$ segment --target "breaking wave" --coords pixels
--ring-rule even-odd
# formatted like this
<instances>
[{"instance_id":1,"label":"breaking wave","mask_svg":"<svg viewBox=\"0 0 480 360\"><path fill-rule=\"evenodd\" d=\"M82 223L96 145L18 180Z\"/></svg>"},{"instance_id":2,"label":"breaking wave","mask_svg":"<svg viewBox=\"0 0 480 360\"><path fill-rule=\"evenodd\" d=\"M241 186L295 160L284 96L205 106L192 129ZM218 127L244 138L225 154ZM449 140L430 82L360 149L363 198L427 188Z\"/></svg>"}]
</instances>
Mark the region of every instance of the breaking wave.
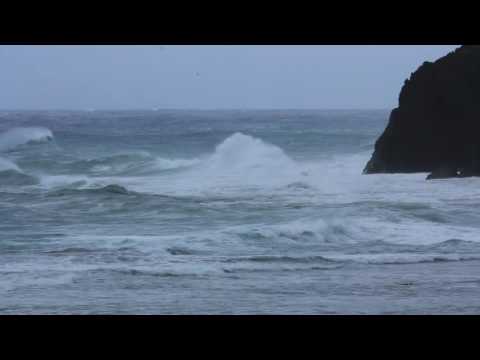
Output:
<instances>
[{"instance_id":1,"label":"breaking wave","mask_svg":"<svg viewBox=\"0 0 480 360\"><path fill-rule=\"evenodd\" d=\"M0 157L0 172L8 171L12 170L14 171L21 172L21 171L17 165L11 161Z\"/></svg>"},{"instance_id":2,"label":"breaking wave","mask_svg":"<svg viewBox=\"0 0 480 360\"><path fill-rule=\"evenodd\" d=\"M228 186L285 186L289 184L293 187L301 189L308 189L310 185L302 181L306 177L306 172L280 148L254 137L240 133L234 133L217 146L212 154L189 159L173 159L158 157L146 151L135 151L88 159L80 159L68 162L52 160L45 162L44 158L31 164L33 160L26 163L41 174L42 183L48 183L51 179L57 185L62 185L62 179L67 186L76 175L82 175L85 181L92 177L116 177L139 177L139 181L135 183L137 192L156 192L170 186L184 185L183 190L191 188L195 190ZM53 139L53 133L47 128L14 128L0 135L0 150L8 150L32 142L49 141ZM163 174L173 174L174 178L170 182L168 177L161 180ZM14 170L21 172L13 163L8 165ZM159 184L156 180L165 181L167 184ZM0 163L0 168L7 165ZM39 163L43 165L38 169Z\"/></svg>"},{"instance_id":3,"label":"breaking wave","mask_svg":"<svg viewBox=\"0 0 480 360\"><path fill-rule=\"evenodd\" d=\"M22 145L34 142L44 142L53 140L53 134L49 129L41 127L19 127L17 128L13 128L1 134L0 135L0 151L6 151L11 150L21 145Z\"/></svg>"},{"instance_id":4,"label":"breaking wave","mask_svg":"<svg viewBox=\"0 0 480 360\"><path fill-rule=\"evenodd\" d=\"M297 181L302 178L300 166L293 160L280 148L254 137L240 133L235 133L227 138L215 148L213 154L205 157L191 168L192 172L184 175L195 178L195 187L197 184L203 188L215 187L248 186L280 186Z\"/></svg>"},{"instance_id":5,"label":"breaking wave","mask_svg":"<svg viewBox=\"0 0 480 360\"><path fill-rule=\"evenodd\" d=\"M0 158L0 185L4 186L19 185L34 185L38 183L38 179L33 176L26 174L14 163L4 158Z\"/></svg>"},{"instance_id":6,"label":"breaking wave","mask_svg":"<svg viewBox=\"0 0 480 360\"><path fill-rule=\"evenodd\" d=\"M253 181L272 180L276 177L288 176L294 172L298 175L299 166L292 159L287 156L281 148L245 134L235 133L227 138L215 148L213 154L201 158L185 159L172 159L156 157L147 152L140 152L116 155L108 157L90 160L83 160L76 163L79 168L84 168L94 172L101 172L108 171L119 174L154 175L158 170L189 169L199 172L204 176L221 178L228 177L231 181L233 176L244 182Z\"/></svg>"},{"instance_id":7,"label":"breaking wave","mask_svg":"<svg viewBox=\"0 0 480 360\"><path fill-rule=\"evenodd\" d=\"M362 236L360 228L356 224L343 222L339 220L333 219L327 221L320 219L315 220L301 220L293 221L283 224L266 226L252 227L246 228L242 226L237 229L233 228L224 232L228 234L234 235L241 239L248 240L286 241L324 243L342 243L350 241L354 238L358 238Z\"/></svg>"},{"instance_id":8,"label":"breaking wave","mask_svg":"<svg viewBox=\"0 0 480 360\"><path fill-rule=\"evenodd\" d=\"M259 169L281 169L287 167L294 167L295 163L285 154L281 148L258 139L251 136L240 133L235 133L229 137L216 147L214 154L208 159L206 165L209 169L216 170L236 170L241 171Z\"/></svg>"}]
</instances>

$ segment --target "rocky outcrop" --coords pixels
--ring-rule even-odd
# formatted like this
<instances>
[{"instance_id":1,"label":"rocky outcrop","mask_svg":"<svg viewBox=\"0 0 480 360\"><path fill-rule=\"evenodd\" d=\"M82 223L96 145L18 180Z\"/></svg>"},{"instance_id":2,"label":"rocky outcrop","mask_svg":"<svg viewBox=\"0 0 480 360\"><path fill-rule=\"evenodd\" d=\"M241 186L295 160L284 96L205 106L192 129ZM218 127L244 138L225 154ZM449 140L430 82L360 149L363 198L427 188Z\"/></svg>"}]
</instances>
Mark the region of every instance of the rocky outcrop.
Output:
<instances>
[{"instance_id":1,"label":"rocky outcrop","mask_svg":"<svg viewBox=\"0 0 480 360\"><path fill-rule=\"evenodd\" d=\"M426 179L428 180L435 179L443 179L455 177L459 177L460 174L459 171L454 168L438 168L428 175Z\"/></svg>"},{"instance_id":2,"label":"rocky outcrop","mask_svg":"<svg viewBox=\"0 0 480 360\"><path fill-rule=\"evenodd\" d=\"M384 173L399 173L432 172L430 178L480 176L480 46L474 45L459 48L433 63L426 62L405 82L399 97L399 106L391 112L388 126L376 143L374 152L364 171L365 174Z\"/></svg>"}]
</instances>

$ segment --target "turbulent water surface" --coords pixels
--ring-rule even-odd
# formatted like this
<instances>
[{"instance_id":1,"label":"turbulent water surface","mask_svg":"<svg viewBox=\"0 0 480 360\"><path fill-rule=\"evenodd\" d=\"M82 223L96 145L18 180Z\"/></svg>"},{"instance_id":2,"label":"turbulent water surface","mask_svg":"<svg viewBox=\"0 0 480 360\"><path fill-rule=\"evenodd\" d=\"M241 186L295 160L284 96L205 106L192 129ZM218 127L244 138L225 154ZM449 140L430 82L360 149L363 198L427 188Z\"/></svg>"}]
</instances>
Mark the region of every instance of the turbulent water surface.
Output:
<instances>
[{"instance_id":1,"label":"turbulent water surface","mask_svg":"<svg viewBox=\"0 0 480 360\"><path fill-rule=\"evenodd\" d=\"M287 314L480 313L480 280L480 178L425 181L425 174L401 175L361 175L363 168L372 153L374 142L386 125L388 111L181 111L57 112L0 112L0 313L225 314Z\"/></svg>"}]
</instances>

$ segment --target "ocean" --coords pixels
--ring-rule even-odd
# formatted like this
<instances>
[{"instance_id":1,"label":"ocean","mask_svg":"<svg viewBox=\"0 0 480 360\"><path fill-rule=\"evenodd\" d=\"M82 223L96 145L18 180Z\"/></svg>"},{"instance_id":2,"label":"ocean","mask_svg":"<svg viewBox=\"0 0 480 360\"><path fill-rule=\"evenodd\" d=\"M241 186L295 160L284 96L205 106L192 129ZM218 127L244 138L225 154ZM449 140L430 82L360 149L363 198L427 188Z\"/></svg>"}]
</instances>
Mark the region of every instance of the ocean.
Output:
<instances>
[{"instance_id":1,"label":"ocean","mask_svg":"<svg viewBox=\"0 0 480 360\"><path fill-rule=\"evenodd\" d=\"M195 110L93 111L0 111L0 314L480 314L480 178L425 181L426 174L365 175L361 174L373 151L374 144L388 122L389 110L331 110L199 111Z\"/></svg>"}]
</instances>

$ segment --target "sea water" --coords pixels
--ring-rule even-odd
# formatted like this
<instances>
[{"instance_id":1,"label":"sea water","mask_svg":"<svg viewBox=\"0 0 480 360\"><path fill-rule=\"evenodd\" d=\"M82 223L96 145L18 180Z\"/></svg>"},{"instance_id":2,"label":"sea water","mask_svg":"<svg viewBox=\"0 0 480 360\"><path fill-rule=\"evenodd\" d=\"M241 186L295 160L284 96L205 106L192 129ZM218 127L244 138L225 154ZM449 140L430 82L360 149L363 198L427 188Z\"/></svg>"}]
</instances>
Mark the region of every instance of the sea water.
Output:
<instances>
[{"instance_id":1,"label":"sea water","mask_svg":"<svg viewBox=\"0 0 480 360\"><path fill-rule=\"evenodd\" d=\"M374 143L387 124L388 110L258 111L189 111L160 110L154 111L0 111L0 314L413 314L480 313L480 178L425 181L426 174L361 175L373 151Z\"/></svg>"}]
</instances>

